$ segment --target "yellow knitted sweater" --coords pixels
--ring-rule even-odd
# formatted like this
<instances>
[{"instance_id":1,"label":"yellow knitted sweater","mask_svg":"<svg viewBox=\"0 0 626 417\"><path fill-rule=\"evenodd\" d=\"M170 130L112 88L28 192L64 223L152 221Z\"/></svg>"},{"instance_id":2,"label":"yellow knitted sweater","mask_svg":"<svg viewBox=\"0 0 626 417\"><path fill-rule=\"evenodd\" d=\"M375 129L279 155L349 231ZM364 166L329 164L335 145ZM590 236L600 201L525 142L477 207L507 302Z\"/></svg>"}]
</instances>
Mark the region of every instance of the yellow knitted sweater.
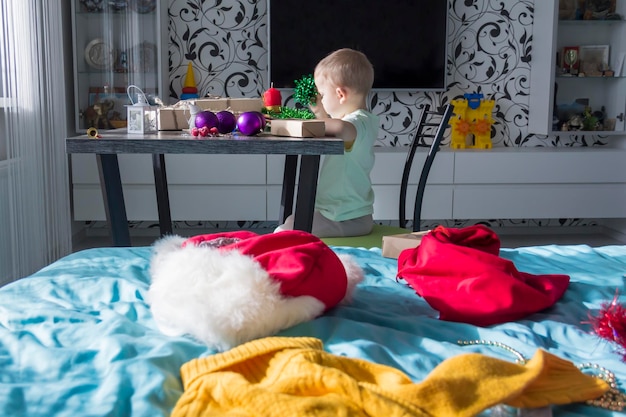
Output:
<instances>
[{"instance_id":1,"label":"yellow knitted sweater","mask_svg":"<svg viewBox=\"0 0 626 417\"><path fill-rule=\"evenodd\" d=\"M385 417L408 416L472 416L496 404L504 403L517 407L540 407L552 404L564 404L598 398L610 388L605 382L582 373L571 363L541 350L524 366L474 353L461 355L445 360L430 373L424 381L414 384L407 375L394 368L362 360L335 355L324 351L321 340L313 338L268 337L250 342L223 353L193 360L183 365L181 372L185 390L172 412L172 417L210 416L249 417L256 416L279 417L302 416L328 417L347 416L380 416Z\"/></svg>"}]
</instances>

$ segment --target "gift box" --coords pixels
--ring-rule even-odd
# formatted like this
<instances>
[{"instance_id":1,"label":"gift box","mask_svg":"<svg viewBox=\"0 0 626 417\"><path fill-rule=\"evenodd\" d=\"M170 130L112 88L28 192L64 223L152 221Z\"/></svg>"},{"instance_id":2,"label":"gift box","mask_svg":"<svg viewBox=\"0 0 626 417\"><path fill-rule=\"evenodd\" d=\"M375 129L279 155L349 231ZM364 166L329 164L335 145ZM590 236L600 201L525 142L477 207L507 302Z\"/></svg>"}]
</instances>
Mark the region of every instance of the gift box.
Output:
<instances>
[{"instance_id":1,"label":"gift box","mask_svg":"<svg viewBox=\"0 0 626 417\"><path fill-rule=\"evenodd\" d=\"M274 119L270 121L271 129L271 134L278 136L286 136L307 138L308 137L323 137L325 134L325 123L321 120L308 120L286 119Z\"/></svg>"},{"instance_id":2,"label":"gift box","mask_svg":"<svg viewBox=\"0 0 626 417\"><path fill-rule=\"evenodd\" d=\"M201 98L194 100L195 105L199 107L200 109L215 112L223 111L228 109L229 105L229 98Z\"/></svg>"},{"instance_id":3,"label":"gift box","mask_svg":"<svg viewBox=\"0 0 626 417\"><path fill-rule=\"evenodd\" d=\"M190 115L189 111L183 108L162 107L157 110L158 126L158 130L184 130L189 128L189 121Z\"/></svg>"},{"instance_id":4,"label":"gift box","mask_svg":"<svg viewBox=\"0 0 626 417\"><path fill-rule=\"evenodd\" d=\"M264 104L262 98L228 98L228 110L236 114L244 112L253 111L261 112L263 108Z\"/></svg>"},{"instance_id":5,"label":"gift box","mask_svg":"<svg viewBox=\"0 0 626 417\"><path fill-rule=\"evenodd\" d=\"M226 110L230 111L235 114L238 114L249 111L256 111L261 112L263 108L263 100L260 98L216 98L211 97L207 98L202 98L194 100L194 104L198 106L200 109L215 112Z\"/></svg>"},{"instance_id":6,"label":"gift box","mask_svg":"<svg viewBox=\"0 0 626 417\"><path fill-rule=\"evenodd\" d=\"M406 249L416 248L420 244L423 237L431 231L427 231L423 231L401 234L383 236L382 241L382 256L384 257L397 259L401 252Z\"/></svg>"},{"instance_id":7,"label":"gift box","mask_svg":"<svg viewBox=\"0 0 626 417\"><path fill-rule=\"evenodd\" d=\"M258 98L202 98L193 100L182 100L173 105L160 108L157 115L158 121L158 130L185 130L189 128L189 120L191 116L189 105L192 104L197 106L203 111L210 111L216 113L220 111L227 110L237 115L244 112L251 111L256 111L261 112L263 105L262 99Z\"/></svg>"}]
</instances>

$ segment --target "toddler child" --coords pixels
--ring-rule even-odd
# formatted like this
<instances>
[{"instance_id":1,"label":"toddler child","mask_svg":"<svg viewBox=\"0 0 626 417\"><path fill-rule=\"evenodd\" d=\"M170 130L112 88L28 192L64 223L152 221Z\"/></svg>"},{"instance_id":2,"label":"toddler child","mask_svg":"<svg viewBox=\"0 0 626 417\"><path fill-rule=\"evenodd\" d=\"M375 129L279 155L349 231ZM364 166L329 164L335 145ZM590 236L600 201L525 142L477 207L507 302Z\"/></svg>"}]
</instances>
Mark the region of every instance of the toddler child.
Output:
<instances>
[{"instance_id":1,"label":"toddler child","mask_svg":"<svg viewBox=\"0 0 626 417\"><path fill-rule=\"evenodd\" d=\"M364 54L352 49L345 48L334 51L319 62L315 67L314 78L318 94L315 104L310 106L317 118L325 121L326 135L344 139L344 155L324 155L319 176L312 229L312 233L319 237L341 237L367 235L373 228L373 207L374 197L370 177L374 162L374 146L379 128L379 118L367 109L367 98L372 87L374 76L373 66ZM274 231L293 230L293 215L291 215Z\"/></svg>"}]
</instances>

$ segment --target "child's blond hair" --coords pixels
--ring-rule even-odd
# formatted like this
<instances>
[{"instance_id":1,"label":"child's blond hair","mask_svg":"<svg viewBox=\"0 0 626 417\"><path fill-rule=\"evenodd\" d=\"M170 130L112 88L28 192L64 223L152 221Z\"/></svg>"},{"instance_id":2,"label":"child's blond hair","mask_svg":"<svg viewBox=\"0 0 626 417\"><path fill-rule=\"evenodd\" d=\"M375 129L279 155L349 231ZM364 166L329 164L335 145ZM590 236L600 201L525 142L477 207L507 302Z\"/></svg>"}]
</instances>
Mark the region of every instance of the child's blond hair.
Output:
<instances>
[{"instance_id":1,"label":"child's blond hair","mask_svg":"<svg viewBox=\"0 0 626 417\"><path fill-rule=\"evenodd\" d=\"M368 94L372 87L374 78L374 70L372 65L366 55L361 52L348 48L344 48L335 51L329 54L316 65L314 73L314 78L318 80L326 80L335 86L340 87L344 87L364 95Z\"/></svg>"}]
</instances>

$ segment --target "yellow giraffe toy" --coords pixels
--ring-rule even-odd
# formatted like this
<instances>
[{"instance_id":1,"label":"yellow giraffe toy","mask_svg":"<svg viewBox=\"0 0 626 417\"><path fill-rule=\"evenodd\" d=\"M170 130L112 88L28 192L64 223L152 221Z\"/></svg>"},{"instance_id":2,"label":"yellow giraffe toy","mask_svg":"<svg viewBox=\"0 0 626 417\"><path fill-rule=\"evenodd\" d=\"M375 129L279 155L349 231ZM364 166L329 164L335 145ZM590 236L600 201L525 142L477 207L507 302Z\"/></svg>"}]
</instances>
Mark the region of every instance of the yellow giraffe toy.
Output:
<instances>
[{"instance_id":1,"label":"yellow giraffe toy","mask_svg":"<svg viewBox=\"0 0 626 417\"><path fill-rule=\"evenodd\" d=\"M454 107L454 112L450 122L452 130L450 147L454 149L471 148L488 149L492 148L491 135L491 127L494 122L492 115L493 109L495 104L495 100L482 100L483 94L465 94L463 99L456 99L451 102ZM472 144L468 144L471 140Z\"/></svg>"}]
</instances>

